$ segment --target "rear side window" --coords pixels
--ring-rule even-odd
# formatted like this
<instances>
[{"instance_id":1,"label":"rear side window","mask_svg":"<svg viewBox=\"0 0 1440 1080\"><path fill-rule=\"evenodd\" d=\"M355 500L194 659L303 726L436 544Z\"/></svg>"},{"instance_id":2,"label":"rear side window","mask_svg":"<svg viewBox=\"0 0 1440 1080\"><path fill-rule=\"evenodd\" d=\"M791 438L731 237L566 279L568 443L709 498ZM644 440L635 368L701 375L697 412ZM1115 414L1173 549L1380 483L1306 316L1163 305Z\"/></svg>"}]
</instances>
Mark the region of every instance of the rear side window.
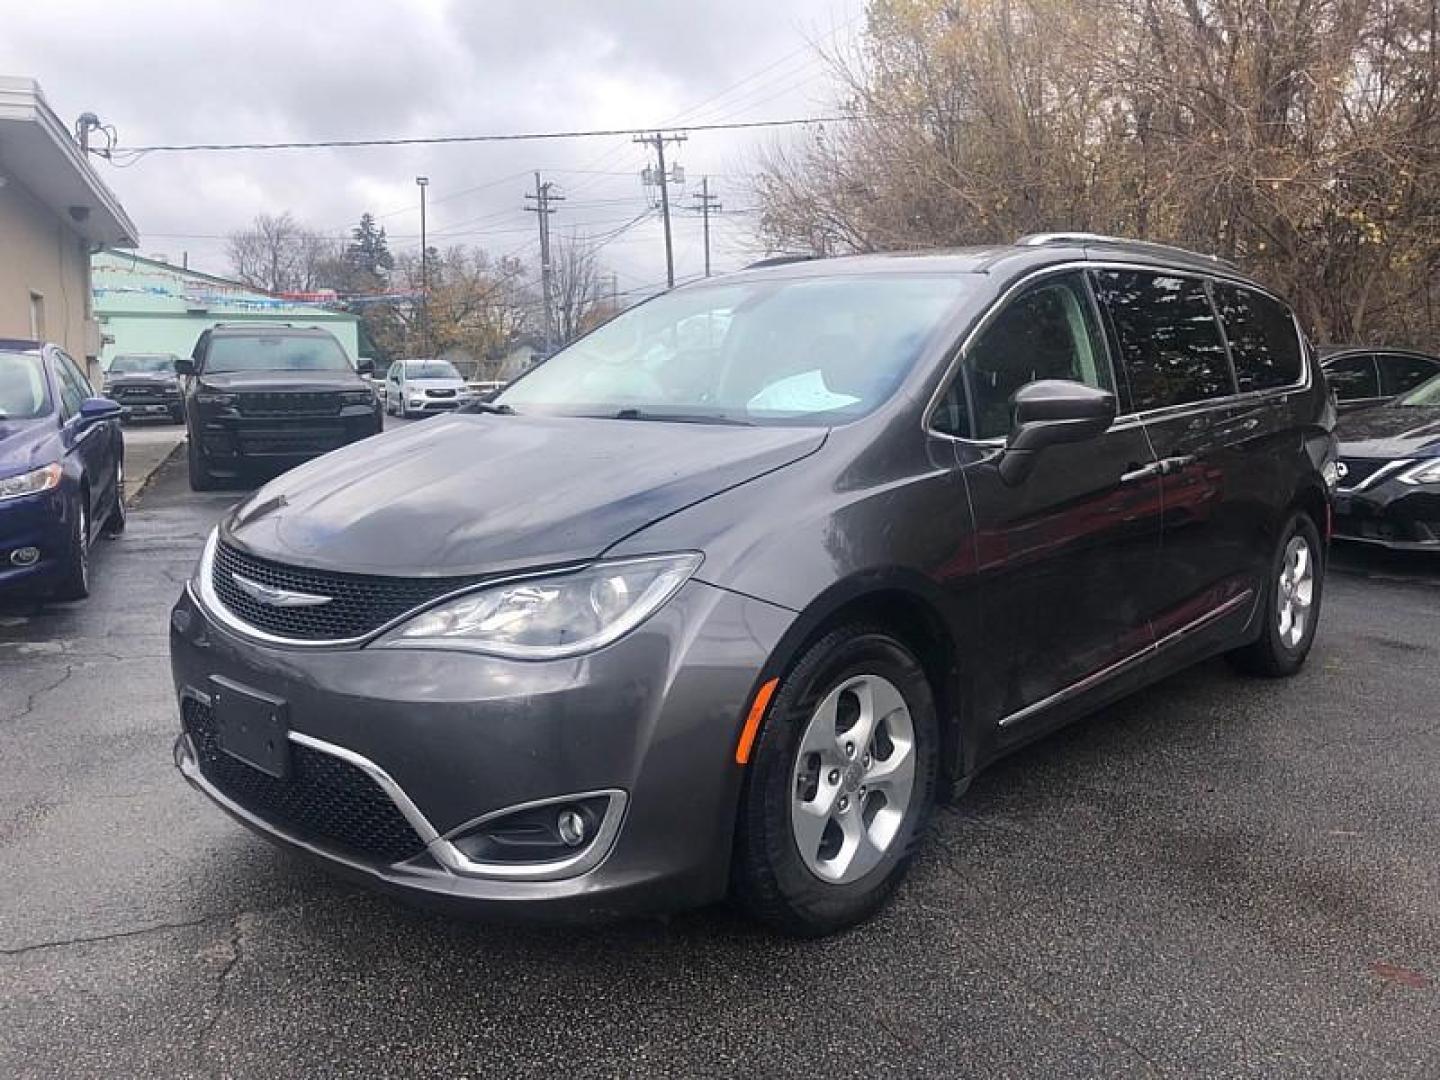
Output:
<instances>
[{"instance_id":1,"label":"rear side window","mask_svg":"<svg viewBox=\"0 0 1440 1080\"><path fill-rule=\"evenodd\" d=\"M1390 397L1405 393L1440 373L1440 366L1425 358L1396 354L1377 354L1381 396Z\"/></svg>"},{"instance_id":2,"label":"rear side window","mask_svg":"<svg viewBox=\"0 0 1440 1080\"><path fill-rule=\"evenodd\" d=\"M1099 296L1112 321L1131 391L1134 410L1143 411L1222 397L1235 392L1224 344L1202 281L1197 279L1138 271L1102 271L1095 274Z\"/></svg>"},{"instance_id":3,"label":"rear side window","mask_svg":"<svg viewBox=\"0 0 1440 1080\"><path fill-rule=\"evenodd\" d=\"M1371 354L1353 354L1338 358L1324 365L1325 375L1338 400L1344 401L1379 397L1379 388L1374 359Z\"/></svg>"},{"instance_id":4,"label":"rear side window","mask_svg":"<svg viewBox=\"0 0 1440 1080\"><path fill-rule=\"evenodd\" d=\"M1271 298L1251 290L1216 282L1213 287L1215 299L1230 347L1240 392L1271 389L1292 385L1300 380L1302 363L1300 343L1293 320L1285 307Z\"/></svg>"},{"instance_id":5,"label":"rear side window","mask_svg":"<svg viewBox=\"0 0 1440 1080\"><path fill-rule=\"evenodd\" d=\"M1037 380L1058 379L1077 381L1096 388L1113 390L1113 381L1102 339L1095 322L1083 279L1078 275L1066 275L1041 283L1010 302L984 331L966 353L975 418L977 439L1007 436L1011 428L1010 397L1022 387Z\"/></svg>"}]
</instances>

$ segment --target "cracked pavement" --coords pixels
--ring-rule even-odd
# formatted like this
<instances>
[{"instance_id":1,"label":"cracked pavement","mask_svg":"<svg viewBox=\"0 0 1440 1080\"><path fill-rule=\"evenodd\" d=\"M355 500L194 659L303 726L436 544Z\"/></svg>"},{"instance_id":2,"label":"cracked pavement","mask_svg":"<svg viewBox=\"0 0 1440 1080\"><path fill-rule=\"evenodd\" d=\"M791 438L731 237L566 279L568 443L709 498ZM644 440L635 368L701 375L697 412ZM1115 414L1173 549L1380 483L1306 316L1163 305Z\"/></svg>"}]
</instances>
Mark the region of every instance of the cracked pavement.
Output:
<instances>
[{"instance_id":1,"label":"cracked pavement","mask_svg":"<svg viewBox=\"0 0 1440 1080\"><path fill-rule=\"evenodd\" d=\"M1440 1062L1440 561L1343 550L1330 574L1319 642L1305 673L1288 683L1239 679L1217 662L1181 675L1033 746L981 777L964 799L939 811L926 851L891 908L867 927L822 943L771 939L722 909L592 929L551 929L454 922L357 891L250 835L184 785L170 763L176 717L166 656L167 611L212 521L237 494L193 495L175 463L161 470L134 511L127 535L96 549L96 593L86 604L0 610L0 1076L873 1075L1337 1075L1436 1076Z\"/></svg>"}]
</instances>

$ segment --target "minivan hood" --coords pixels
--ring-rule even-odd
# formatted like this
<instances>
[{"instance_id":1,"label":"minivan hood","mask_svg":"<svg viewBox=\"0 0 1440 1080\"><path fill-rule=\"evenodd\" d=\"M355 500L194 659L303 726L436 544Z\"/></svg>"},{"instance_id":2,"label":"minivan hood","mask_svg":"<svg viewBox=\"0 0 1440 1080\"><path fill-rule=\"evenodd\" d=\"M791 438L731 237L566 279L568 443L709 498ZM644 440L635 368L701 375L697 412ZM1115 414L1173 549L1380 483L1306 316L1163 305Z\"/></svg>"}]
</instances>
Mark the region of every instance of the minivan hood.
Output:
<instances>
[{"instance_id":1,"label":"minivan hood","mask_svg":"<svg viewBox=\"0 0 1440 1080\"><path fill-rule=\"evenodd\" d=\"M209 389L234 392L255 391L325 391L367 388L368 384L354 371L300 371L278 370L274 371L251 371L202 374L199 378L200 384Z\"/></svg>"},{"instance_id":2,"label":"minivan hood","mask_svg":"<svg viewBox=\"0 0 1440 1080\"><path fill-rule=\"evenodd\" d=\"M1395 459L1400 458L1440 456L1440 406L1384 406L1347 414L1340 418L1336 430L1342 456Z\"/></svg>"},{"instance_id":3,"label":"minivan hood","mask_svg":"<svg viewBox=\"0 0 1440 1080\"><path fill-rule=\"evenodd\" d=\"M417 386L428 389L463 389L467 386L463 379L451 377L407 377L406 384Z\"/></svg>"},{"instance_id":4,"label":"minivan hood","mask_svg":"<svg viewBox=\"0 0 1440 1080\"><path fill-rule=\"evenodd\" d=\"M488 414L448 415L354 444L308 463L265 485L222 522L222 535L253 554L280 562L342 571L409 576L475 575L588 560L647 524L815 452L825 441L825 430Z\"/></svg>"}]
</instances>

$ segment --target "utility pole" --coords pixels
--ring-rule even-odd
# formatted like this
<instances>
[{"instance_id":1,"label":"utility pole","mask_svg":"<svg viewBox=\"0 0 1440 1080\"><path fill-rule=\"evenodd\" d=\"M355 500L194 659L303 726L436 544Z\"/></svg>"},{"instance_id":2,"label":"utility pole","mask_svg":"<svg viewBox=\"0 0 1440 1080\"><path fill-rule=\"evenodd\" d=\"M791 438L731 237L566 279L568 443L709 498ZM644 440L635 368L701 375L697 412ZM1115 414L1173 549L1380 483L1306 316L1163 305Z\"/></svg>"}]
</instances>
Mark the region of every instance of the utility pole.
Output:
<instances>
[{"instance_id":1,"label":"utility pole","mask_svg":"<svg viewBox=\"0 0 1440 1080\"><path fill-rule=\"evenodd\" d=\"M664 148L667 142L679 143L687 140L686 134L665 135L662 131L653 135L635 135L632 141L656 148L658 171L647 168L642 176L645 182L658 185L660 192L665 244L668 287L674 287L674 271L668 187L670 183L684 184L684 169L677 165L670 173L666 170Z\"/></svg>"},{"instance_id":2,"label":"utility pole","mask_svg":"<svg viewBox=\"0 0 1440 1080\"><path fill-rule=\"evenodd\" d=\"M428 255L426 235L426 192L429 177L417 176L415 181L420 191L421 259L421 356L429 358L428 286Z\"/></svg>"},{"instance_id":3,"label":"utility pole","mask_svg":"<svg viewBox=\"0 0 1440 1080\"><path fill-rule=\"evenodd\" d=\"M547 358L553 350L554 324L552 300L549 216L556 212L551 203L564 201L564 197L552 193L553 183L541 181L541 174L538 170L534 173L535 181L535 193L524 196L527 201L526 212L537 212L540 244L545 351ZM532 198L535 205L527 205Z\"/></svg>"},{"instance_id":4,"label":"utility pole","mask_svg":"<svg viewBox=\"0 0 1440 1080\"><path fill-rule=\"evenodd\" d=\"M695 195L697 202L697 208L701 210L703 222L705 278L711 276L710 233L709 217L712 209L718 211L723 209L718 197L710 194L708 183L708 175L702 178L701 192Z\"/></svg>"}]
</instances>

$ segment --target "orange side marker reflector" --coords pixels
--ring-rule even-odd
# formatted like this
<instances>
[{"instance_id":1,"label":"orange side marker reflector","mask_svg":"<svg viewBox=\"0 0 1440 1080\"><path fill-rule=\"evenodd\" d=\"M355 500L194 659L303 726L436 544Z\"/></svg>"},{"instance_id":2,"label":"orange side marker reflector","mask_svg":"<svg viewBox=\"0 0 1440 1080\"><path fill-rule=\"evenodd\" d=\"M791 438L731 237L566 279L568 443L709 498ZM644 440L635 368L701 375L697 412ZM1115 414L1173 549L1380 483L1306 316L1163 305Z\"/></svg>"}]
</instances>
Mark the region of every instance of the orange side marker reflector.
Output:
<instances>
[{"instance_id":1,"label":"orange side marker reflector","mask_svg":"<svg viewBox=\"0 0 1440 1080\"><path fill-rule=\"evenodd\" d=\"M771 698L778 684L778 678L773 678L761 686L754 699L740 736L735 753L736 764L744 765L748 764L761 721Z\"/></svg>"}]
</instances>

